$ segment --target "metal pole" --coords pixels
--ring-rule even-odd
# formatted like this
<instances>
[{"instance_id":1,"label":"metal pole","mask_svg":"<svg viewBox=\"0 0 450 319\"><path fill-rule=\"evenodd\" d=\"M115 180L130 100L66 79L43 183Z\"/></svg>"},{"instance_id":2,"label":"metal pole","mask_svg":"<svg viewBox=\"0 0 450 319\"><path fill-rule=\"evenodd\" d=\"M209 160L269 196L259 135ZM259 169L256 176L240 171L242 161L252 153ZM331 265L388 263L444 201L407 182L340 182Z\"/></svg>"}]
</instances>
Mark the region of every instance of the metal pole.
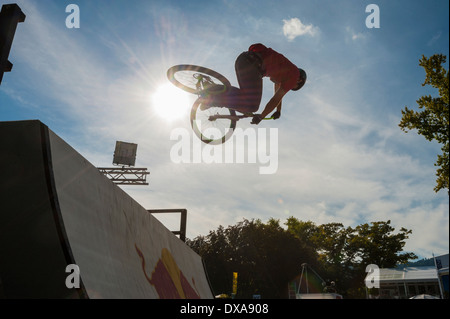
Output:
<instances>
[{"instance_id":1,"label":"metal pole","mask_svg":"<svg viewBox=\"0 0 450 319\"><path fill-rule=\"evenodd\" d=\"M302 270L300 278L299 286L298 287L297 294L300 294L300 290L302 282L303 274L304 270L304 266L302 264Z\"/></svg>"},{"instance_id":2,"label":"metal pole","mask_svg":"<svg viewBox=\"0 0 450 319\"><path fill-rule=\"evenodd\" d=\"M404 286L406 299L408 299L408 291L406 283L406 281L404 281Z\"/></svg>"},{"instance_id":3,"label":"metal pole","mask_svg":"<svg viewBox=\"0 0 450 319\"><path fill-rule=\"evenodd\" d=\"M308 278L307 270L307 266L305 267L306 269L305 274L306 282L307 294L309 294Z\"/></svg>"},{"instance_id":4,"label":"metal pole","mask_svg":"<svg viewBox=\"0 0 450 319\"><path fill-rule=\"evenodd\" d=\"M439 271L437 266L436 259L434 255L434 253L432 253L433 258L436 270L437 278L438 279L438 283L440 291L440 295L441 299L444 299L442 285L441 287L441 282L439 274Z\"/></svg>"},{"instance_id":5,"label":"metal pole","mask_svg":"<svg viewBox=\"0 0 450 319\"><path fill-rule=\"evenodd\" d=\"M180 221L180 230L178 231L172 231L172 233L176 235L180 235L180 239L184 242L186 241L186 237L187 217L187 210L185 209L154 209L152 210L147 210L148 212L152 214L163 213L179 213L181 214Z\"/></svg>"}]
</instances>

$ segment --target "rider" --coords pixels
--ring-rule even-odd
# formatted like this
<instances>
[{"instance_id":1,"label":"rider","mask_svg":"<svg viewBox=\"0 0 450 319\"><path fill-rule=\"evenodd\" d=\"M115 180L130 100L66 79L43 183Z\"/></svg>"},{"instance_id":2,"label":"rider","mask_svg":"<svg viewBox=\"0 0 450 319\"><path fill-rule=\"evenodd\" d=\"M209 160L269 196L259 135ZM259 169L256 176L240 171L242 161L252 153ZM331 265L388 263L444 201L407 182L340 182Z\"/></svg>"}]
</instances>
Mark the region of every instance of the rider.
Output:
<instances>
[{"instance_id":1,"label":"rider","mask_svg":"<svg viewBox=\"0 0 450 319\"><path fill-rule=\"evenodd\" d=\"M298 91L304 84L307 77L304 70L296 66L281 54L259 43L250 46L248 51L241 53L237 58L235 64L236 73L240 88L232 87L225 93L221 94L202 97L203 101L202 109L207 108L210 104L223 105L243 113L256 112L259 108L262 95L262 77L269 77L274 84L274 89L275 93L265 107L262 113L254 115L251 124L257 124L276 108L277 110L272 115L274 119L278 119L281 114L281 103L284 96L289 90Z\"/></svg>"}]
</instances>

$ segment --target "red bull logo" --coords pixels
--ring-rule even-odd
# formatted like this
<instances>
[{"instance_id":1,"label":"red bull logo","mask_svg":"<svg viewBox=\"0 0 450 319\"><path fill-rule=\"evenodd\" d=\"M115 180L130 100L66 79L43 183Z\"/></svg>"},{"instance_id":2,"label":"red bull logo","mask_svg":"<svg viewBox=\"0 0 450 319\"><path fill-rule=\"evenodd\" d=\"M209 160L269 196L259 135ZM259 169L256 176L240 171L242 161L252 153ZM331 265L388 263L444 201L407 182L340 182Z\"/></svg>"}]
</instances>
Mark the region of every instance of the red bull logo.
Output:
<instances>
[{"instance_id":1,"label":"red bull logo","mask_svg":"<svg viewBox=\"0 0 450 319\"><path fill-rule=\"evenodd\" d=\"M150 276L147 273L145 266L145 258L141 250L135 245L136 251L142 262L142 267L145 277L149 283L155 287L160 299L200 299L199 293L197 291L194 278L192 278L192 286L183 273L179 268L169 250L164 247L161 252L161 257L158 261Z\"/></svg>"}]
</instances>

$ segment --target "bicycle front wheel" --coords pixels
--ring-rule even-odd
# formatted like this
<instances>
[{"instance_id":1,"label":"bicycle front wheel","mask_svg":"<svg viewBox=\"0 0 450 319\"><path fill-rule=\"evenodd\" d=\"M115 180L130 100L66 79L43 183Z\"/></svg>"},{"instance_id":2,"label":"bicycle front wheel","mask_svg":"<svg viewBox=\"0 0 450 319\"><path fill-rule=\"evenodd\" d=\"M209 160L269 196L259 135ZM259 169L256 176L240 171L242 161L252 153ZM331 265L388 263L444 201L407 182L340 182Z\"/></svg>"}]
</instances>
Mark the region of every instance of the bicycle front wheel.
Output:
<instances>
[{"instance_id":1,"label":"bicycle front wheel","mask_svg":"<svg viewBox=\"0 0 450 319\"><path fill-rule=\"evenodd\" d=\"M206 89L203 85L220 85L224 86L224 91L228 89L231 85L229 81L224 76L217 72L213 70L204 67L193 65L176 65L168 69L167 74L168 79L176 86L190 93L199 94ZM222 92L217 92L215 93L224 93Z\"/></svg>"},{"instance_id":2,"label":"bicycle front wheel","mask_svg":"<svg viewBox=\"0 0 450 319\"><path fill-rule=\"evenodd\" d=\"M207 144L214 145L218 145L223 143L231 137L236 127L236 120L231 117L237 116L234 110L223 107L219 107L211 106L204 110L201 110L201 103L199 97L195 102L191 110L190 121L191 119L191 125L194 132L201 141ZM217 114L221 116L220 118L216 118Z\"/></svg>"}]
</instances>

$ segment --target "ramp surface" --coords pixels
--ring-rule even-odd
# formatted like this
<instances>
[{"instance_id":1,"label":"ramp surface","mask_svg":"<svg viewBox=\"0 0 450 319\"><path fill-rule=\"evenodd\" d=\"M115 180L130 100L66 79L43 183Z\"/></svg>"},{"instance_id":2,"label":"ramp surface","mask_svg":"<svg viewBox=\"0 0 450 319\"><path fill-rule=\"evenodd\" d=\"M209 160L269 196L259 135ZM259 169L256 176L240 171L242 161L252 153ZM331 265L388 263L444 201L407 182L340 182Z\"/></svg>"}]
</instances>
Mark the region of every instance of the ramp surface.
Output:
<instances>
[{"instance_id":1,"label":"ramp surface","mask_svg":"<svg viewBox=\"0 0 450 319\"><path fill-rule=\"evenodd\" d=\"M213 298L201 258L121 189L115 185L69 145L39 121L19 121L15 122L0 122L0 166L2 170L2 179L0 185L0 297L9 298ZM80 272L79 288L71 288L76 282L76 273L65 268L69 265L78 265Z\"/></svg>"}]
</instances>

